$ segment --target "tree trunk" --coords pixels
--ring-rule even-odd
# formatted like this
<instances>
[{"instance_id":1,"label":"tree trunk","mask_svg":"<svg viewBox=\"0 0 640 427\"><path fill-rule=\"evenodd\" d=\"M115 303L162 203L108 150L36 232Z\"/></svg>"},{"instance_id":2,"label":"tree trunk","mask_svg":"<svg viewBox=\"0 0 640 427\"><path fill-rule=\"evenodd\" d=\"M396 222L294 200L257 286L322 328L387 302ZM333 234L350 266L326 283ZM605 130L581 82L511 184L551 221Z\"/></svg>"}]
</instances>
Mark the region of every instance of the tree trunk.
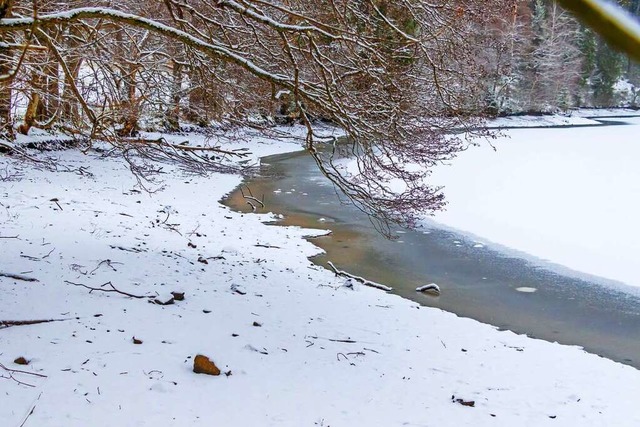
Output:
<instances>
[{"instance_id":1,"label":"tree trunk","mask_svg":"<svg viewBox=\"0 0 640 427\"><path fill-rule=\"evenodd\" d=\"M69 75L65 74L64 83L61 96L60 115L62 121L69 123L76 127L82 127L81 123L79 102L74 92L74 87L78 79L83 60L81 56L74 55L66 59L66 64L69 71ZM68 40L70 46L70 50L75 50L78 46L74 36L81 36L73 25L69 30L69 34L62 37Z\"/></svg>"},{"instance_id":2,"label":"tree trunk","mask_svg":"<svg viewBox=\"0 0 640 427\"><path fill-rule=\"evenodd\" d=\"M19 126L18 130L22 135L27 135L30 129L36 122L36 118L39 113L39 110L42 104L41 99L38 93L34 91L32 94L25 113L24 123Z\"/></svg>"},{"instance_id":3,"label":"tree trunk","mask_svg":"<svg viewBox=\"0 0 640 427\"><path fill-rule=\"evenodd\" d=\"M204 126L208 123L208 118L207 118L205 105L206 93L205 89L202 87L202 83L199 74L194 70L190 70L189 86L190 84L188 100L187 119L189 122Z\"/></svg>"},{"instance_id":4,"label":"tree trunk","mask_svg":"<svg viewBox=\"0 0 640 427\"><path fill-rule=\"evenodd\" d=\"M136 76L138 68L127 49L127 43L125 43L124 31L121 29L116 32L116 39L118 42L115 61L119 61L120 79L121 86L119 91L121 114L120 121L123 127L117 131L118 136L125 137L135 136L139 129L139 101L136 96Z\"/></svg>"},{"instance_id":5,"label":"tree trunk","mask_svg":"<svg viewBox=\"0 0 640 427\"><path fill-rule=\"evenodd\" d=\"M11 100L12 93L10 81L0 81L0 137L12 135ZM10 70L7 58L11 53L8 49L0 48L0 75L6 75Z\"/></svg>"},{"instance_id":6,"label":"tree trunk","mask_svg":"<svg viewBox=\"0 0 640 427\"><path fill-rule=\"evenodd\" d=\"M139 122L139 104L136 95L136 91L135 76L137 71L135 66L132 64L123 79L124 85L125 99L123 103L123 128L118 132L119 136L130 137L136 135L139 129L138 120Z\"/></svg>"},{"instance_id":7,"label":"tree trunk","mask_svg":"<svg viewBox=\"0 0 640 427\"><path fill-rule=\"evenodd\" d=\"M168 129L176 131L179 130L180 109L182 78L182 70L183 66L174 60L172 72L171 96L171 100L166 112L165 119L166 125Z\"/></svg>"},{"instance_id":8,"label":"tree trunk","mask_svg":"<svg viewBox=\"0 0 640 427\"><path fill-rule=\"evenodd\" d=\"M12 93L10 80L0 81L0 137L5 136L11 137L13 135L11 111L11 99ZM5 75L10 72L10 65L11 51L7 48L0 48L0 75ZM2 19L10 16L13 0L0 0L0 19ZM5 42L4 32L0 36L0 42Z\"/></svg>"}]
</instances>

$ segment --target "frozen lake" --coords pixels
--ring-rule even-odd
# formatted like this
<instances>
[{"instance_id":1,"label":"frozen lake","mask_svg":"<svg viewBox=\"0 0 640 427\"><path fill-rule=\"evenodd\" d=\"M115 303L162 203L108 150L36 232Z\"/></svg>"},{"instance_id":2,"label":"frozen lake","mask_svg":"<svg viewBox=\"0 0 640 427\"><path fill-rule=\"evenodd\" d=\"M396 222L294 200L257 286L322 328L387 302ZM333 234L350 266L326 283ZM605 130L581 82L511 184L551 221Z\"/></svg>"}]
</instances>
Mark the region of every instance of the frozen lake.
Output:
<instances>
[{"instance_id":1,"label":"frozen lake","mask_svg":"<svg viewBox=\"0 0 640 427\"><path fill-rule=\"evenodd\" d=\"M324 266L328 260L348 271L394 287L396 293L412 300L520 333L552 341L583 346L589 351L640 368L640 298L636 289L619 283L636 272L632 265L625 265L619 275L606 275L607 270L625 260L635 259L636 252L626 254L639 242L634 210L638 203L636 169L628 165L637 158L634 154L640 147L629 139L640 130L640 119L625 119L630 125L576 128L509 130L510 138L496 141L497 151L487 147L474 148L464 153L450 165L436 170L433 180L446 185L450 203L448 211L425 223L427 228L411 231L399 230L399 239L391 242L379 235L363 214L351 206L342 204L330 183L321 175L309 155L300 153L264 158L265 170L272 178L258 178L248 183L255 195L266 195L267 210L286 215L283 223L331 229L332 235L313 240L328 253L313 260ZM442 296L434 298L414 292L417 285L436 282L442 288ZM593 246L600 249L593 258L584 258L587 268L570 261L583 259ZM237 192L228 203L239 209L248 208ZM618 182L618 191L608 190Z\"/></svg>"}]
</instances>

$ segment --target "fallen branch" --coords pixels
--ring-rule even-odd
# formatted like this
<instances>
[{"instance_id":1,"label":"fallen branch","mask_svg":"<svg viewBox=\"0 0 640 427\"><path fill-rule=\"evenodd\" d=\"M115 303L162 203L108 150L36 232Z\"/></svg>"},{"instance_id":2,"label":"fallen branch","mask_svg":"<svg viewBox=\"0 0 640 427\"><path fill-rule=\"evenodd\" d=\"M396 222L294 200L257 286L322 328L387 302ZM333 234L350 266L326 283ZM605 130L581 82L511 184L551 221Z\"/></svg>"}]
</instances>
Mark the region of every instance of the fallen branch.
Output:
<instances>
[{"instance_id":1,"label":"fallen branch","mask_svg":"<svg viewBox=\"0 0 640 427\"><path fill-rule=\"evenodd\" d=\"M333 263L329 260L328 264L333 270L336 276L340 276L349 278L355 280L360 283L366 286L372 287L386 291L391 291L394 289L385 285L370 281L359 276L353 275L349 273L342 270L337 269Z\"/></svg>"},{"instance_id":2,"label":"fallen branch","mask_svg":"<svg viewBox=\"0 0 640 427\"><path fill-rule=\"evenodd\" d=\"M3 149L0 152L6 152L11 155L15 153L24 158L37 164L51 165L51 163L44 160L40 160L28 154L23 150L19 148L14 144L11 144L6 142L0 141L0 149Z\"/></svg>"},{"instance_id":3,"label":"fallen branch","mask_svg":"<svg viewBox=\"0 0 640 427\"><path fill-rule=\"evenodd\" d=\"M11 153L14 149L14 146L8 143L6 143L2 141L0 141L0 147L3 151Z\"/></svg>"},{"instance_id":4,"label":"fallen branch","mask_svg":"<svg viewBox=\"0 0 640 427\"><path fill-rule=\"evenodd\" d=\"M68 320L70 319L41 319L37 320L12 320L0 321L0 329L2 329L14 326L18 326L31 325L45 323L55 322Z\"/></svg>"},{"instance_id":5,"label":"fallen branch","mask_svg":"<svg viewBox=\"0 0 640 427\"><path fill-rule=\"evenodd\" d=\"M322 339L333 342L345 343L349 343L352 344L357 343L357 341L350 339L335 339L322 337L316 336L308 336L308 338L317 339Z\"/></svg>"},{"instance_id":6,"label":"fallen branch","mask_svg":"<svg viewBox=\"0 0 640 427\"><path fill-rule=\"evenodd\" d=\"M116 293L130 297L138 299L149 298L153 298L156 296L144 295L137 295L121 291L114 286L110 281L105 283L98 288L89 286L81 283L77 283L65 280L65 283L71 284L71 285L83 287L90 290L89 293L95 291L109 293ZM105 286L109 286L109 288L104 288Z\"/></svg>"},{"instance_id":7,"label":"fallen branch","mask_svg":"<svg viewBox=\"0 0 640 427\"><path fill-rule=\"evenodd\" d=\"M143 250L136 248L128 248L121 246L114 245L110 245L110 248L119 250L123 251L136 253L143 252Z\"/></svg>"},{"instance_id":8,"label":"fallen branch","mask_svg":"<svg viewBox=\"0 0 640 427\"><path fill-rule=\"evenodd\" d=\"M439 296L441 293L440 287L437 284L433 283L429 283L431 284L424 285L416 288L416 291L428 294L435 296Z\"/></svg>"},{"instance_id":9,"label":"fallen branch","mask_svg":"<svg viewBox=\"0 0 640 427\"><path fill-rule=\"evenodd\" d=\"M49 257L55 250L55 248L53 249L45 255L41 257L36 257L23 254L22 254L19 256L28 259L32 261L40 261L45 259Z\"/></svg>"},{"instance_id":10,"label":"fallen branch","mask_svg":"<svg viewBox=\"0 0 640 427\"><path fill-rule=\"evenodd\" d=\"M33 413L35 409L36 405L38 401L42 395L42 391L38 396L35 401L31 407L30 411L28 413L19 427L24 427L24 426L29 418Z\"/></svg>"},{"instance_id":11,"label":"fallen branch","mask_svg":"<svg viewBox=\"0 0 640 427\"><path fill-rule=\"evenodd\" d=\"M22 175L19 171L11 172L9 168L9 165L5 165L4 169L0 172L0 182L8 182L19 179Z\"/></svg>"},{"instance_id":12,"label":"fallen branch","mask_svg":"<svg viewBox=\"0 0 640 427\"><path fill-rule=\"evenodd\" d=\"M0 277L5 277L23 281L32 282L38 282L38 279L20 274L3 272L0 271Z\"/></svg>"},{"instance_id":13,"label":"fallen branch","mask_svg":"<svg viewBox=\"0 0 640 427\"><path fill-rule=\"evenodd\" d=\"M20 374L29 375L42 378L47 378L46 375L26 371L7 368L4 364L0 363L0 368L8 373L9 377L0 376L0 378L10 379L21 385L24 385L30 387L35 387L34 385L18 380L20 379L15 378L14 374Z\"/></svg>"},{"instance_id":14,"label":"fallen branch","mask_svg":"<svg viewBox=\"0 0 640 427\"><path fill-rule=\"evenodd\" d=\"M243 190L242 187L240 188L242 196L246 201L247 204L251 206L253 212L257 211L257 207L254 203L254 202L260 205L261 208L265 208L264 197L263 195L263 200L261 200L253 196L251 190L247 185L246 187L249 194L250 195L245 195Z\"/></svg>"},{"instance_id":15,"label":"fallen branch","mask_svg":"<svg viewBox=\"0 0 640 427\"><path fill-rule=\"evenodd\" d=\"M59 203L59 199L57 198L54 198L50 199L50 201L55 203L62 212L63 209Z\"/></svg>"},{"instance_id":16,"label":"fallen branch","mask_svg":"<svg viewBox=\"0 0 640 427\"><path fill-rule=\"evenodd\" d=\"M176 150L187 151L192 151L215 152L221 154L238 157L240 158L247 157L249 153L234 151L225 150L218 147L204 146L189 146L187 141L177 144L171 143L164 138L152 139L144 139L139 138L130 142L145 144L154 144L163 147L168 147Z\"/></svg>"},{"instance_id":17,"label":"fallen branch","mask_svg":"<svg viewBox=\"0 0 640 427\"><path fill-rule=\"evenodd\" d=\"M92 271L88 273L90 275L94 273L96 271L104 264L105 264L114 271L118 271L117 270L112 264L117 263L117 264L121 264L123 263L115 262L111 261L110 259L106 259L101 261L100 262Z\"/></svg>"}]
</instances>

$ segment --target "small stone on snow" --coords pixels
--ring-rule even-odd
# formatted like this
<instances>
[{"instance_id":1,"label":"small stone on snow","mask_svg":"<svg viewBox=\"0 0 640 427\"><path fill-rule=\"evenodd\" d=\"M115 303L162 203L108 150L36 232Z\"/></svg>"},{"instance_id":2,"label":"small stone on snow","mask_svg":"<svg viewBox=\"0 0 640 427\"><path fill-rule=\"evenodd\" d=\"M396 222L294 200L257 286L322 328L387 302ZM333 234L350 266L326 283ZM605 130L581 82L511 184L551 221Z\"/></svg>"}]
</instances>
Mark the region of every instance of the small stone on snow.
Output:
<instances>
[{"instance_id":1,"label":"small stone on snow","mask_svg":"<svg viewBox=\"0 0 640 427\"><path fill-rule=\"evenodd\" d=\"M220 375L221 372L214 362L210 360L207 356L201 355L200 354L195 357L194 361L193 372L200 374L203 374L216 376Z\"/></svg>"},{"instance_id":2,"label":"small stone on snow","mask_svg":"<svg viewBox=\"0 0 640 427\"><path fill-rule=\"evenodd\" d=\"M15 364L22 365L28 365L29 363L29 362L26 358L21 356L21 357L16 358L14 361Z\"/></svg>"}]
</instances>

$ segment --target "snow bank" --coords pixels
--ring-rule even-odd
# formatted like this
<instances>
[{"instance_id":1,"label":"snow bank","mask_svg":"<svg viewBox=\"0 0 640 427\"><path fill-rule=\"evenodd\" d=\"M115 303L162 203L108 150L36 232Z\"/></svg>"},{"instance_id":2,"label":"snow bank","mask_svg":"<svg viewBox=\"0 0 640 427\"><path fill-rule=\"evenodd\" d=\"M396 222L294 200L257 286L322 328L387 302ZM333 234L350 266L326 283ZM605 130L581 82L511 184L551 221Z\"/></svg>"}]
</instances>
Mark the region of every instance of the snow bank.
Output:
<instances>
[{"instance_id":1,"label":"snow bank","mask_svg":"<svg viewBox=\"0 0 640 427\"><path fill-rule=\"evenodd\" d=\"M316 232L293 227L270 227L261 223L274 216L233 213L216 201L240 182L239 177L215 174L205 179L165 168L165 187L152 194L140 193L122 161L67 151L57 154L68 167L88 167L93 176L28 169L0 156L0 170L22 172L22 180L0 180L0 270L36 278L36 283L0 276L0 320L59 319L63 321L0 329L0 363L7 367L42 374L46 379L14 372L14 378L34 387L18 384L0 367L0 419L3 426L300 426L397 426L404 425L479 426L529 425L534 426L634 426L640 423L637 397L640 392L640 372L575 348L531 339L434 309L428 309L384 292L355 284L311 264L306 257L319 251L301 237ZM140 296L184 292L185 300L162 306L120 294L88 290L73 283L99 288L108 282L123 291ZM191 369L195 354L207 355L226 375L215 377L194 374ZM287 149L284 145L264 145L263 153ZM19 355L31 361L27 367L11 363Z\"/></svg>"},{"instance_id":2,"label":"snow bank","mask_svg":"<svg viewBox=\"0 0 640 427\"><path fill-rule=\"evenodd\" d=\"M577 126L596 125L601 123L586 117L560 114L555 114L551 115L535 116L531 115L513 116L501 117L490 120L487 125L488 128L531 128L548 127L571 126Z\"/></svg>"},{"instance_id":3,"label":"snow bank","mask_svg":"<svg viewBox=\"0 0 640 427\"><path fill-rule=\"evenodd\" d=\"M640 212L640 170L637 166L640 150L637 136L640 129L640 118L627 118L628 126L617 126L555 129L508 130L507 137L495 141L496 152L488 145L472 147L448 165L437 167L432 178L434 183L444 185L449 204L446 211L436 214L435 221L493 242L578 271L622 282L628 285L640 286L640 271L637 267L637 255L640 251L640 228L637 223Z\"/></svg>"},{"instance_id":4,"label":"snow bank","mask_svg":"<svg viewBox=\"0 0 640 427\"><path fill-rule=\"evenodd\" d=\"M624 108L595 108L591 109L583 108L582 109L570 110L565 113L552 114L546 115L526 115L499 117L488 122L487 127L492 128L533 128L554 127L577 126L601 125L597 119L629 117L635 117L640 116L640 111L634 109Z\"/></svg>"}]
</instances>

